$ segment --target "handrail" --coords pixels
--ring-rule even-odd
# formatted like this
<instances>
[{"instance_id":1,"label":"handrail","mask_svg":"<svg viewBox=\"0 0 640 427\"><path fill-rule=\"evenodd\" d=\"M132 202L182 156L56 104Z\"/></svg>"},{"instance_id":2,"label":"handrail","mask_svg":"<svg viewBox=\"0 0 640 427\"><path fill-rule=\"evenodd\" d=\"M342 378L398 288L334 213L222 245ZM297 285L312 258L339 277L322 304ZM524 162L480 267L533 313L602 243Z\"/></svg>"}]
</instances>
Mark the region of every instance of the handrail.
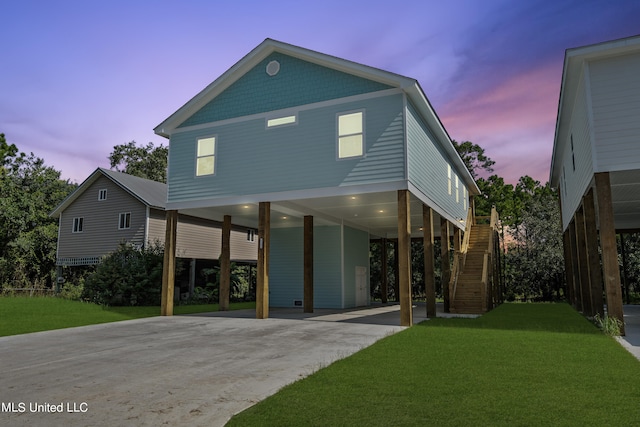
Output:
<instances>
[{"instance_id":1,"label":"handrail","mask_svg":"<svg viewBox=\"0 0 640 427\"><path fill-rule=\"evenodd\" d=\"M498 219L498 215L495 206L493 206L491 212L489 225L491 231L489 237L488 247L485 251L483 263L482 280L482 284L484 288L485 302L489 299L487 291L487 287L489 283L489 275L490 261L489 257L491 257L491 261L493 260L494 242L494 233L497 229Z\"/></svg>"},{"instance_id":2,"label":"handrail","mask_svg":"<svg viewBox=\"0 0 640 427\"><path fill-rule=\"evenodd\" d=\"M461 246L460 251L454 252L454 256L452 272L449 282L449 286L452 290L451 294L450 301L455 301L455 296L457 288L458 276L464 269L469 245L471 228L474 222L473 212L471 207L469 207L465 226L465 231ZM460 262L460 257L463 260Z\"/></svg>"}]
</instances>

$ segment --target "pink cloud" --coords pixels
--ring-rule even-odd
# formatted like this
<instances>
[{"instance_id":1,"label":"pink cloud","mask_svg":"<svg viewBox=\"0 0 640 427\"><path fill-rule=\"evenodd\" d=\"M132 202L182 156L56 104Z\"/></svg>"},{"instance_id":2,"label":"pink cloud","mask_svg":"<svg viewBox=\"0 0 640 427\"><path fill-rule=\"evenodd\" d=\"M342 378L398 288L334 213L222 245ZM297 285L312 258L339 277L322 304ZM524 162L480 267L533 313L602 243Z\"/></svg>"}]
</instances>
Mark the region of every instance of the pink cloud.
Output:
<instances>
[{"instance_id":1,"label":"pink cloud","mask_svg":"<svg viewBox=\"0 0 640 427\"><path fill-rule=\"evenodd\" d=\"M440 116L451 137L459 141L469 140L480 145L496 163L494 167L496 173L514 184L521 176L529 175L543 183L547 181L551 150L552 149L561 73L556 64L548 64L494 83L485 92L473 93L467 92L453 100L440 109Z\"/></svg>"}]
</instances>

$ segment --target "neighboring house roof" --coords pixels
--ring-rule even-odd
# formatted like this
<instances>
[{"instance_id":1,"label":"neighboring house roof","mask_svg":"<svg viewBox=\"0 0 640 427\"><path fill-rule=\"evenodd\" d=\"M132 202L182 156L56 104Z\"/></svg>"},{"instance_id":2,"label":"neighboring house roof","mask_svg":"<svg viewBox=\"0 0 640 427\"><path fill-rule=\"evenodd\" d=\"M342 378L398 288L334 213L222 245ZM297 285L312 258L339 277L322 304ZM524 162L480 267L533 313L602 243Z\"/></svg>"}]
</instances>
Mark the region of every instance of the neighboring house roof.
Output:
<instances>
[{"instance_id":1,"label":"neighboring house roof","mask_svg":"<svg viewBox=\"0 0 640 427\"><path fill-rule=\"evenodd\" d=\"M561 84L551 164L549 182L554 187L558 187L562 168L562 159L558 157L564 152L567 141L566 135L569 131L572 111L576 94L579 89L580 78L585 61L615 56L640 50L640 35L631 37L568 49L565 52L564 64Z\"/></svg>"},{"instance_id":2,"label":"neighboring house roof","mask_svg":"<svg viewBox=\"0 0 640 427\"><path fill-rule=\"evenodd\" d=\"M108 178L125 191L145 205L149 207L165 210L167 195L167 185L163 183L141 178L131 175L102 168L98 168L70 195L59 205L53 210L50 216L56 218L101 176Z\"/></svg>"},{"instance_id":3,"label":"neighboring house roof","mask_svg":"<svg viewBox=\"0 0 640 427\"><path fill-rule=\"evenodd\" d=\"M428 124L438 140L446 142L441 145L453 161L459 171L463 174L462 178L468 188L471 195L481 194L478 187L453 146L450 137L417 81L411 78L332 56L285 43L271 39L267 39L248 54L154 129L156 134L169 138L173 131L179 127L182 123L229 87L260 62L273 53L277 52L313 63L397 88L402 89Z\"/></svg>"}]
</instances>

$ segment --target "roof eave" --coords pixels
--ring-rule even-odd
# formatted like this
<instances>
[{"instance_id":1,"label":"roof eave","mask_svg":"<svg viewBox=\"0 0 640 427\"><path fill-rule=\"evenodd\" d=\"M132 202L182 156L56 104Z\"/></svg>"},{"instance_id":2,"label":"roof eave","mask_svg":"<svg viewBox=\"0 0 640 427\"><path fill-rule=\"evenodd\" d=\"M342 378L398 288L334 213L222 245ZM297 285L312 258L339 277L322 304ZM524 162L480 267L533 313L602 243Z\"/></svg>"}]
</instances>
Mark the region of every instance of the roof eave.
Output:
<instances>
[{"instance_id":1,"label":"roof eave","mask_svg":"<svg viewBox=\"0 0 640 427\"><path fill-rule=\"evenodd\" d=\"M154 132L158 135L169 138L172 132L185 120L238 80L243 75L265 58L276 51L310 62L325 66L357 76L373 80L395 87L405 87L411 84L414 80L400 75L333 56L270 39L266 39L200 92L160 124L154 128Z\"/></svg>"}]
</instances>

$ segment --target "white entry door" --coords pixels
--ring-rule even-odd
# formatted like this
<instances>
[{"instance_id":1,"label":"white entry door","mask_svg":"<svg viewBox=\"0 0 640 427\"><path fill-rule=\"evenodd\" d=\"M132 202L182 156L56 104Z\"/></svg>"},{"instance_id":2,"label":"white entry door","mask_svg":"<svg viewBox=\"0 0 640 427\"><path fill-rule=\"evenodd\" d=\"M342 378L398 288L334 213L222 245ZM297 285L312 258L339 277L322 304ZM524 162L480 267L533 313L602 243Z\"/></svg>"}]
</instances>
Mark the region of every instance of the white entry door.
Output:
<instances>
[{"instance_id":1,"label":"white entry door","mask_svg":"<svg viewBox=\"0 0 640 427\"><path fill-rule=\"evenodd\" d=\"M364 306L368 305L368 301L369 291L367 285L367 267L361 266L356 266L355 276L356 288L356 306Z\"/></svg>"}]
</instances>

